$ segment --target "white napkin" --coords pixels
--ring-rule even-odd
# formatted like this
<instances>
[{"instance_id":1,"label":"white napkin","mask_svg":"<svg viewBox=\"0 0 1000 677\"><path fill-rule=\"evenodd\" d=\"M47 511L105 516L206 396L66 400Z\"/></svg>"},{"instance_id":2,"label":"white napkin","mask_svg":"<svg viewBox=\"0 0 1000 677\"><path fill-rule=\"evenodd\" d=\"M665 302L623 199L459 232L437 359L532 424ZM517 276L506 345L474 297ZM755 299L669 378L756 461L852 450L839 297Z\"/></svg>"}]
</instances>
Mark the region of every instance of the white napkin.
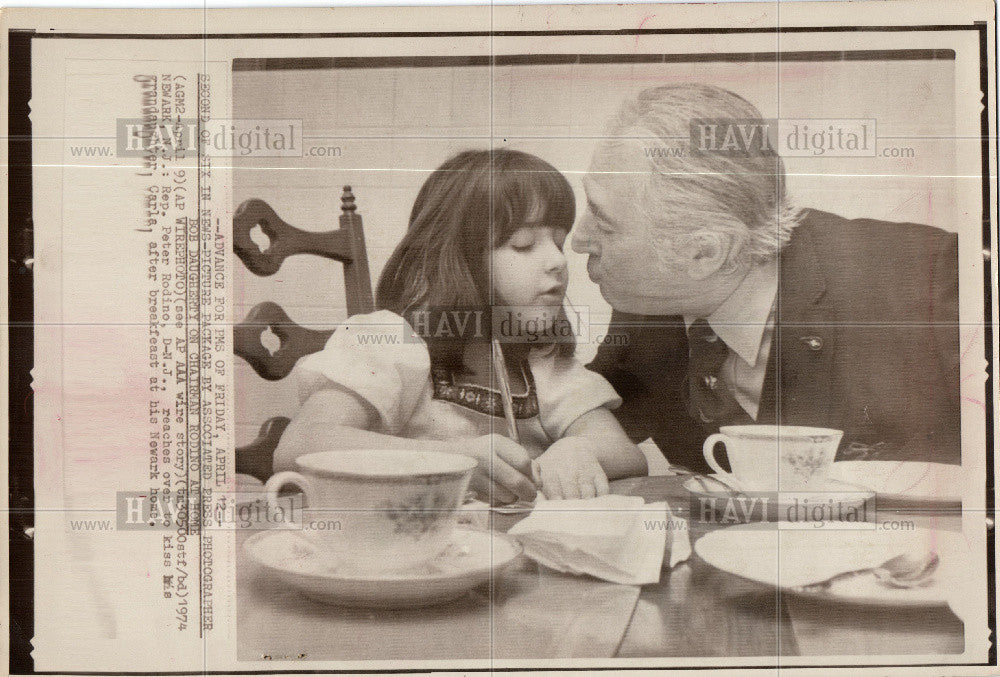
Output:
<instances>
[{"instance_id":1,"label":"white napkin","mask_svg":"<svg viewBox=\"0 0 1000 677\"><path fill-rule=\"evenodd\" d=\"M571 500L537 500L535 508L530 515L510 529L509 535L516 537L529 557L546 566L566 573L587 574L616 583L640 585L658 582L666 550L670 549L669 567L690 557L691 549L686 520L674 517L665 502L646 504L642 498L617 495L606 495L598 498Z\"/></svg>"}]
</instances>

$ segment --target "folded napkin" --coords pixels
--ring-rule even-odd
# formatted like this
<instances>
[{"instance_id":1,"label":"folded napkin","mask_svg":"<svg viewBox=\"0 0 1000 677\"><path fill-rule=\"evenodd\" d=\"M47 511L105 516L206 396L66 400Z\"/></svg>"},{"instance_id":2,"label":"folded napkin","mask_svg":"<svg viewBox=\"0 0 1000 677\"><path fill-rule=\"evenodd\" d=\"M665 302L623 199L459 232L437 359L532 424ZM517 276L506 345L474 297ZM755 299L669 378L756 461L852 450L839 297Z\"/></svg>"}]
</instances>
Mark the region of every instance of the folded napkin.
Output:
<instances>
[{"instance_id":1,"label":"folded napkin","mask_svg":"<svg viewBox=\"0 0 1000 677\"><path fill-rule=\"evenodd\" d=\"M658 582L666 550L670 551L669 567L690 557L691 548L686 521L673 516L665 502L646 504L641 497L614 495L606 495L597 498L573 500L537 500L535 508L529 516L512 527L508 534L518 539L528 556L547 567L567 573L587 574L616 583L640 585Z\"/></svg>"}]
</instances>

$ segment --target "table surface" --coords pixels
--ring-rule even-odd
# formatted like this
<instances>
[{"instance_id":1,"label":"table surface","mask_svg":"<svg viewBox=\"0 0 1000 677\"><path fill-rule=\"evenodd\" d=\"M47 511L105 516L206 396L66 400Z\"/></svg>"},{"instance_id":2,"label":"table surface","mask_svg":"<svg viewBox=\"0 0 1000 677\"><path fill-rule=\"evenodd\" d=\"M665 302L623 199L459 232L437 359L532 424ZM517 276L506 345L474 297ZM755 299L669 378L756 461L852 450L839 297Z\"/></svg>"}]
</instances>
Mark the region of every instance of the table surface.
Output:
<instances>
[{"instance_id":1,"label":"table surface","mask_svg":"<svg viewBox=\"0 0 1000 677\"><path fill-rule=\"evenodd\" d=\"M964 625L948 608L886 609L824 603L783 595L780 591L714 569L695 555L662 575L658 583L640 587L608 583L588 577L563 574L538 566L526 558L492 582L451 603L421 609L389 611L341 608L317 603L265 575L239 548L248 534L237 532L237 643L239 660L383 660L595 658L628 657L777 657L803 655L838 655L961 654L964 649ZM630 478L612 483L613 492L644 497L648 501L667 500L676 514L686 517L689 499L679 476ZM904 515L918 526L960 530L959 510ZM691 543L713 527L690 520ZM518 518L495 516L494 529L505 532ZM879 510L879 519L901 518L904 512Z\"/></svg>"}]
</instances>

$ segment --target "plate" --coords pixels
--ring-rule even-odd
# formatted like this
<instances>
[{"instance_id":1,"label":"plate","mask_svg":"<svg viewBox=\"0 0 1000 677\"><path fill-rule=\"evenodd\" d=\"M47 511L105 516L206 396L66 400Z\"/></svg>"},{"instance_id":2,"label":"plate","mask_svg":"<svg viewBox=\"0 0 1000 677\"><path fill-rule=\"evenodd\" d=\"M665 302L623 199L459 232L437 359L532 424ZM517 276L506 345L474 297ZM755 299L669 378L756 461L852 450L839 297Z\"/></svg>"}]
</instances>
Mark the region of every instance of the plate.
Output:
<instances>
[{"instance_id":1,"label":"plate","mask_svg":"<svg viewBox=\"0 0 1000 677\"><path fill-rule=\"evenodd\" d=\"M699 557L717 569L800 596L854 604L886 606L936 606L948 604L949 590L959 590L965 567L971 558L964 540L959 533L918 529L894 531L871 527L846 529L839 525L820 529L787 523L757 523L716 530L698 539L694 548ZM838 573L877 566L895 556L908 552L923 552L932 550L938 554L941 563L923 587L895 588L880 583L872 576L862 576L839 582L824 592L800 592L797 587L823 581Z\"/></svg>"},{"instance_id":2,"label":"plate","mask_svg":"<svg viewBox=\"0 0 1000 677\"><path fill-rule=\"evenodd\" d=\"M682 484L683 488L701 501L697 508L701 511L709 510L715 513L716 521L726 523L765 521L840 521L863 522L869 520L868 503L875 495L872 490L856 485L837 480L829 480L824 488L806 492L750 492L745 495L729 485L722 482L716 474L692 476Z\"/></svg>"},{"instance_id":3,"label":"plate","mask_svg":"<svg viewBox=\"0 0 1000 677\"><path fill-rule=\"evenodd\" d=\"M953 504L961 503L963 475L961 466L926 462L886 461L839 461L831 465L830 478L869 488L876 492L879 499L912 503Z\"/></svg>"},{"instance_id":4,"label":"plate","mask_svg":"<svg viewBox=\"0 0 1000 677\"><path fill-rule=\"evenodd\" d=\"M342 571L296 530L275 530L258 533L247 539L243 546L247 555L270 575L297 589L308 597L324 603L356 607L397 608L425 606L442 603L458 598L472 588L487 582L516 561L522 552L521 546L503 534L457 528L448 546L442 554L429 562L409 570L376 574L360 572Z\"/></svg>"}]
</instances>

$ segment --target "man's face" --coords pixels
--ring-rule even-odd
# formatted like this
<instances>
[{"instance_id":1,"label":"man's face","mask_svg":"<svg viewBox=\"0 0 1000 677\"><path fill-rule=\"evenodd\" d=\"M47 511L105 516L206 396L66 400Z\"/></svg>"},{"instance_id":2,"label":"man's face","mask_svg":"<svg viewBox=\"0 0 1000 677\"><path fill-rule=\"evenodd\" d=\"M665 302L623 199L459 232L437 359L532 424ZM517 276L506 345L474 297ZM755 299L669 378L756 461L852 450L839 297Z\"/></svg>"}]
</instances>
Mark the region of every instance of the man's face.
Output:
<instances>
[{"instance_id":1,"label":"man's face","mask_svg":"<svg viewBox=\"0 0 1000 677\"><path fill-rule=\"evenodd\" d=\"M668 213L656 224L642 203L644 186L648 183L650 168L643 159L642 148L636 141L615 149L597 149L588 174L583 180L589 208L576 224L572 240L573 251L589 255L588 272L592 280L599 284L603 297L617 310L646 315L695 313L699 311L699 285L666 249L672 245Z\"/></svg>"}]
</instances>

